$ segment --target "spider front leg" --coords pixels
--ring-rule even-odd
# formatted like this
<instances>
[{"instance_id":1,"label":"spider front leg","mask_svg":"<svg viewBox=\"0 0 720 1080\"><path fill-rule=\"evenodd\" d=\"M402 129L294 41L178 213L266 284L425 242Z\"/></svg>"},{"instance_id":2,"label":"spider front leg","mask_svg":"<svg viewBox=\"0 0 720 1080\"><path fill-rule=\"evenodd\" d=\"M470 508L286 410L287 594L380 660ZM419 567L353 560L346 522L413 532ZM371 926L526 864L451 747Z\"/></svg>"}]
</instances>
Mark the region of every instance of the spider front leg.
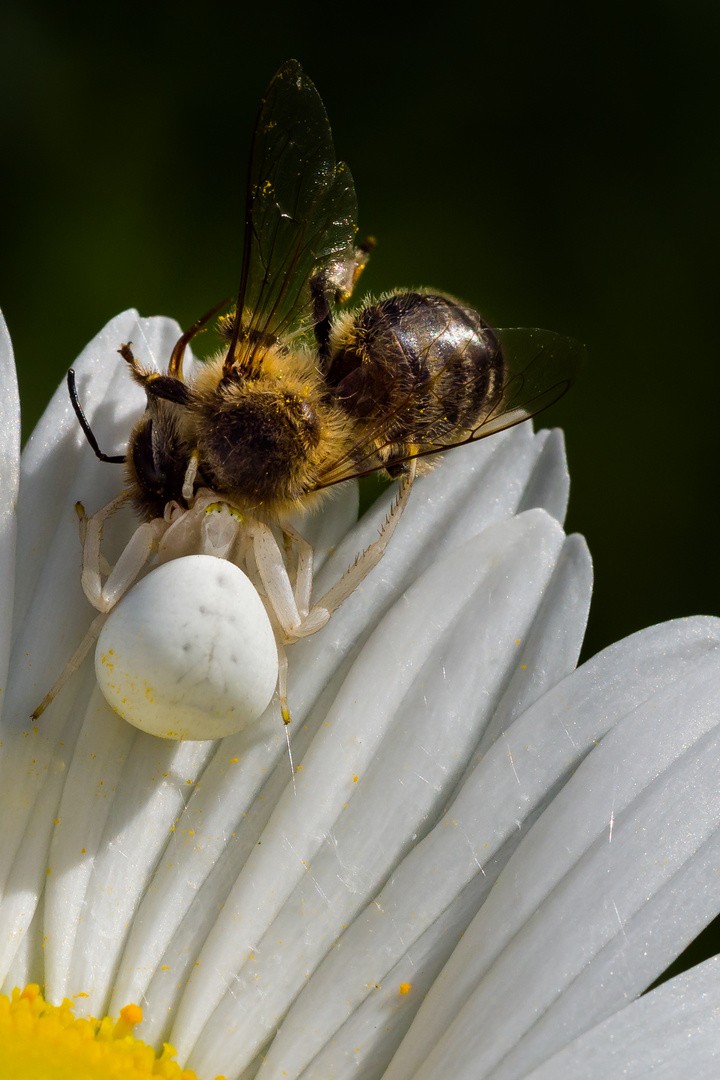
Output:
<instances>
[{"instance_id":1,"label":"spider front leg","mask_svg":"<svg viewBox=\"0 0 720 1080\"><path fill-rule=\"evenodd\" d=\"M313 634L322 628L341 604L359 585L380 560L395 530L409 499L416 472L416 461L412 459L407 473L401 481L400 490L376 541L367 548L343 576L317 603L307 610L312 584L312 549L306 541L292 530L285 530L298 545L298 569L294 592L284 559L272 531L264 524L257 522L251 527L254 557L266 595L270 614L278 642L279 671L278 692L283 718L286 724L291 721L287 703L287 663L285 647Z\"/></svg>"},{"instance_id":2,"label":"spider front leg","mask_svg":"<svg viewBox=\"0 0 720 1080\"><path fill-rule=\"evenodd\" d=\"M168 528L170 523L161 518L143 523L136 530L103 584L101 571L107 566L101 552L102 531L106 519L129 500L127 494L123 493L91 517L81 517L81 536L83 547L81 583L86 597L95 608L103 613L109 612L135 581L150 557L157 549L159 541Z\"/></svg>"},{"instance_id":3,"label":"spider front leg","mask_svg":"<svg viewBox=\"0 0 720 1080\"><path fill-rule=\"evenodd\" d=\"M82 586L87 598L99 612L79 645L44 699L31 715L32 720L37 720L64 686L70 677L81 665L100 633L107 614L136 580L150 556L157 548L159 540L169 526L169 522L159 519L140 525L131 538L114 567L110 569L101 551L102 531L106 519L129 500L127 494L123 493L89 518L80 502L75 506L78 514L82 552ZM102 575L108 573L104 584Z\"/></svg>"},{"instance_id":4,"label":"spider front leg","mask_svg":"<svg viewBox=\"0 0 720 1080\"><path fill-rule=\"evenodd\" d=\"M262 522L246 523L246 534L252 541L252 552L266 597L266 606L276 636L278 651L278 686L277 691L284 723L289 724L291 719L287 701L287 659L285 646L319 630L328 620L324 613L320 620L314 619L308 613L309 600L312 583L312 548L301 536L291 529L284 530L298 546L298 564L294 591L285 560L272 530Z\"/></svg>"},{"instance_id":5,"label":"spider front leg","mask_svg":"<svg viewBox=\"0 0 720 1080\"><path fill-rule=\"evenodd\" d=\"M294 598L301 620L307 618L310 606L313 578L313 549L309 542L290 526L284 526L283 531L290 542L294 544L297 550L297 566L295 578Z\"/></svg>"},{"instance_id":6,"label":"spider front leg","mask_svg":"<svg viewBox=\"0 0 720 1080\"><path fill-rule=\"evenodd\" d=\"M82 574L81 581L86 597L96 606L91 596L102 593L102 574L109 576L111 569L101 551L102 531L105 521L127 502L127 494L123 492L90 518L85 512L83 504L79 502L74 505L79 519L79 528L82 551Z\"/></svg>"},{"instance_id":7,"label":"spider front leg","mask_svg":"<svg viewBox=\"0 0 720 1080\"><path fill-rule=\"evenodd\" d=\"M251 528L254 555L275 623L282 634L284 644L291 644L318 631L347 597L359 586L368 574L380 561L407 504L416 474L416 462L414 458L400 484L400 490L376 541L360 554L342 578L305 613L297 600L308 595L312 584L311 551L310 545L302 541L307 551L299 550L297 584L294 592L283 556L270 527L256 521Z\"/></svg>"},{"instance_id":8,"label":"spider front leg","mask_svg":"<svg viewBox=\"0 0 720 1080\"><path fill-rule=\"evenodd\" d=\"M303 621L283 555L271 529L261 521L246 523L246 532L252 540L255 561L270 608L271 621L279 632L282 642L287 643L294 640Z\"/></svg>"}]
</instances>

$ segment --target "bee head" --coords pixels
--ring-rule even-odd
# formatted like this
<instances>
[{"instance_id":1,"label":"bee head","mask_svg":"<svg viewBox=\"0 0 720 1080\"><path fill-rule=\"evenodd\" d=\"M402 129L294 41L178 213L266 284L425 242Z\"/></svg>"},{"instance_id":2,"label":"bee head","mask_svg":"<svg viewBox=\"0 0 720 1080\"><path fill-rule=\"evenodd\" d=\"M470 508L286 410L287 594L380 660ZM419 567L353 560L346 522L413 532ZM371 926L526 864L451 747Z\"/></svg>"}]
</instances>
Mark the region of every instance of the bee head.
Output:
<instances>
[{"instance_id":1,"label":"bee head","mask_svg":"<svg viewBox=\"0 0 720 1080\"><path fill-rule=\"evenodd\" d=\"M134 505L142 517L148 520L157 517L162 517L167 503L173 500L182 503L182 487L192 448L183 433L180 411L174 404L148 396L148 409L132 431L128 446L126 469Z\"/></svg>"}]
</instances>

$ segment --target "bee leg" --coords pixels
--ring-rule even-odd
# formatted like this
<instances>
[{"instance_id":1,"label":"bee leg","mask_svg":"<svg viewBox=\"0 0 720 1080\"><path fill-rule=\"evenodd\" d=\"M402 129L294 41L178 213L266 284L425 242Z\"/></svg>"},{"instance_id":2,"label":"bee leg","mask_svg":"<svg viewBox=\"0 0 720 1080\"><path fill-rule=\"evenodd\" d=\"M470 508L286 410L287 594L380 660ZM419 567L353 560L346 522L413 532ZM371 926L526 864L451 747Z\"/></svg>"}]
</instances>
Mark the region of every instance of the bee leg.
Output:
<instances>
[{"instance_id":1,"label":"bee leg","mask_svg":"<svg viewBox=\"0 0 720 1080\"><path fill-rule=\"evenodd\" d=\"M326 613L325 622L347 597L360 585L367 575L380 561L407 504L416 474L416 459L411 459L409 471L402 478L398 495L392 506L377 540L358 556L355 562L337 583L314 605L309 614L308 621L321 617L322 612Z\"/></svg>"},{"instance_id":2,"label":"bee leg","mask_svg":"<svg viewBox=\"0 0 720 1080\"><path fill-rule=\"evenodd\" d=\"M183 379L182 366L183 357L187 346L198 333L202 332L207 322L224 307L230 303L230 299L225 299L193 324L193 326L182 335L174 347L168 367L167 374L181 380Z\"/></svg>"},{"instance_id":3,"label":"bee leg","mask_svg":"<svg viewBox=\"0 0 720 1080\"><path fill-rule=\"evenodd\" d=\"M60 675L40 704L31 715L31 720L37 720L62 689L72 674L79 669L90 649L99 636L101 630L106 618L104 613L96 616L82 641L68 662Z\"/></svg>"},{"instance_id":4,"label":"bee leg","mask_svg":"<svg viewBox=\"0 0 720 1080\"><path fill-rule=\"evenodd\" d=\"M369 260L370 255L377 245L377 242L374 237L367 237L360 246L356 249L352 265L352 274L350 285L339 297L340 302L345 303L350 297L354 289L361 274L365 268Z\"/></svg>"},{"instance_id":5,"label":"bee leg","mask_svg":"<svg viewBox=\"0 0 720 1080\"><path fill-rule=\"evenodd\" d=\"M347 303L376 243L373 237L368 237L354 252L352 258L340 260L310 277L309 286L312 302L312 317L319 355L322 360L329 360L332 326L331 299L336 303Z\"/></svg>"},{"instance_id":6,"label":"bee leg","mask_svg":"<svg viewBox=\"0 0 720 1080\"><path fill-rule=\"evenodd\" d=\"M323 271L312 276L309 282L309 286L312 302L312 317L314 333L318 348L319 357L323 360L329 359L330 353L330 342L332 327L332 317L329 300L330 287L327 272Z\"/></svg>"},{"instance_id":7,"label":"bee leg","mask_svg":"<svg viewBox=\"0 0 720 1080\"><path fill-rule=\"evenodd\" d=\"M183 382L181 376L170 374L162 374L150 369L145 368L139 363L132 350L131 343L125 343L117 351L129 365L131 377L138 385L142 386L148 396L152 396L187 407L196 404L197 400L191 389Z\"/></svg>"},{"instance_id":8,"label":"bee leg","mask_svg":"<svg viewBox=\"0 0 720 1080\"><path fill-rule=\"evenodd\" d=\"M194 487L199 465L198 452L196 448L192 453L186 471L182 489L182 497L188 505L191 505L194 493Z\"/></svg>"}]
</instances>

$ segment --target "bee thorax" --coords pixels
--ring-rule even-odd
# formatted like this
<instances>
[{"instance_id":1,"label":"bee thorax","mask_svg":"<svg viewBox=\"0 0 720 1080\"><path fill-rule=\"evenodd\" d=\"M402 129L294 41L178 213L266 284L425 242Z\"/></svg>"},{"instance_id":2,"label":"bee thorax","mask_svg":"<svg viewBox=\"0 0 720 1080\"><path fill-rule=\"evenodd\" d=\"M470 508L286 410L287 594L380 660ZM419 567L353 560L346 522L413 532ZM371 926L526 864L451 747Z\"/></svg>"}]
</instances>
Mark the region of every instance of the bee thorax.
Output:
<instances>
[{"instance_id":1,"label":"bee thorax","mask_svg":"<svg viewBox=\"0 0 720 1080\"><path fill-rule=\"evenodd\" d=\"M198 453L204 482L214 490L228 494L233 501L242 504L270 503L301 498L314 484L327 422L322 404L311 400L303 388L259 382L216 394L203 410L202 421L198 426Z\"/></svg>"}]
</instances>

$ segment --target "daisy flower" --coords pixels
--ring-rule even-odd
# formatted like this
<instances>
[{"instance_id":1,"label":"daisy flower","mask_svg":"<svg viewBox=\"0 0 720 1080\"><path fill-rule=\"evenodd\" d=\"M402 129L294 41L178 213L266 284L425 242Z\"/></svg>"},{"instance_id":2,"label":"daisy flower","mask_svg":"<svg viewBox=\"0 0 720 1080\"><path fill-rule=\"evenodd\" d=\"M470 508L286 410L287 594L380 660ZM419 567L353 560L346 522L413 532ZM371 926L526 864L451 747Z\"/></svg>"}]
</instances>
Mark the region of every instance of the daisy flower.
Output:
<instances>
[{"instance_id":1,"label":"daisy flower","mask_svg":"<svg viewBox=\"0 0 720 1080\"><path fill-rule=\"evenodd\" d=\"M383 561L320 631L289 650L293 770L277 703L251 729L215 742L167 742L138 731L110 710L98 688L90 658L35 724L28 719L86 631L93 614L82 592L75 501L95 511L121 490L121 470L96 462L61 386L18 462L18 406L9 338L2 327L0 652L1 722L0 965L5 993L30 985L0 1007L0 1016L33 1016L98 1018L82 1028L94 1042L117 1043L168 1076L171 1060L205 1078L415 1080L632 1075L681 1066L701 1076L717 1045L718 974L713 961L636 1000L720 908L720 795L716 781L720 746L720 620L695 618L654 627L616 644L576 670L591 593L591 563L585 542L562 531L569 481L561 435L524 425L452 453L417 484ZM172 321L125 312L93 339L75 365L81 401L103 451L121 453L145 399L116 355L120 343L131 341L144 363L165 362L180 331ZM393 493L357 522L357 491L349 485L304 527L316 551L319 596L377 535ZM123 510L107 525L106 551L117 556L137 523Z\"/></svg>"}]
</instances>

